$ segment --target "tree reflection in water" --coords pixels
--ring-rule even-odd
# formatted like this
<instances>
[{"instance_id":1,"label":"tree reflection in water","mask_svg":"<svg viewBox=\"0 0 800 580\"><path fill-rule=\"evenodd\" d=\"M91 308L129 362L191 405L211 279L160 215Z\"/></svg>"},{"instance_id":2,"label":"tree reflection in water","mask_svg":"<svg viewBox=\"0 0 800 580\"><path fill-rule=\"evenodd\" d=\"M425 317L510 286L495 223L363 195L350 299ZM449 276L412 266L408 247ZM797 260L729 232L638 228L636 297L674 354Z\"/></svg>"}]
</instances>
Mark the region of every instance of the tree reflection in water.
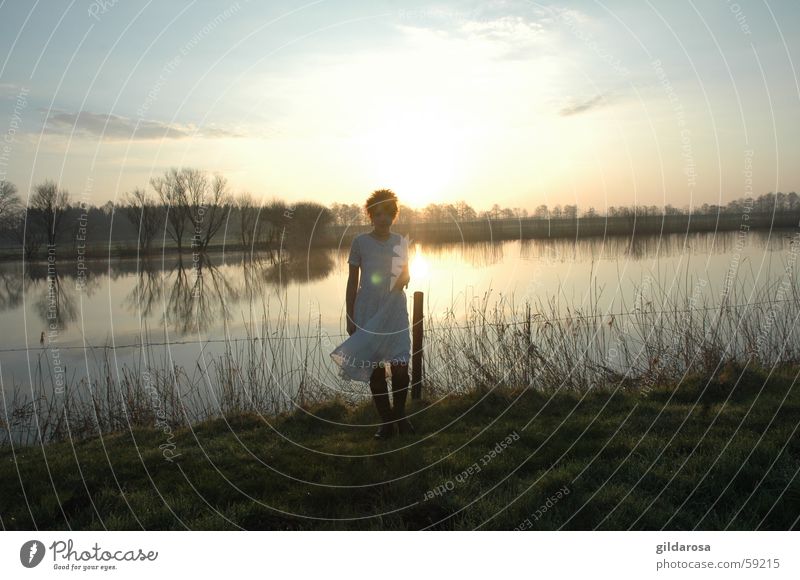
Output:
<instances>
[{"instance_id":1,"label":"tree reflection in water","mask_svg":"<svg viewBox=\"0 0 800 580\"><path fill-rule=\"evenodd\" d=\"M35 309L45 326L52 330L67 328L68 324L75 321L77 317L77 310L73 284L69 284L59 272L58 265L55 262L28 270L30 279L35 283L44 281L43 292L39 293L34 303Z\"/></svg>"},{"instance_id":2,"label":"tree reflection in water","mask_svg":"<svg viewBox=\"0 0 800 580\"><path fill-rule=\"evenodd\" d=\"M4 270L0 272L0 311L15 309L21 305L23 294L23 281L19 273Z\"/></svg>"},{"instance_id":3,"label":"tree reflection in water","mask_svg":"<svg viewBox=\"0 0 800 580\"><path fill-rule=\"evenodd\" d=\"M124 303L130 310L138 314L140 321L153 318L162 306L161 323L180 335L192 332L203 332L209 329L221 316L226 320L230 319L229 296L233 291L231 284L205 255L201 254L188 267L180 256L169 271L158 271L150 260L142 260L136 274L137 278L135 286L125 298Z\"/></svg>"}]
</instances>

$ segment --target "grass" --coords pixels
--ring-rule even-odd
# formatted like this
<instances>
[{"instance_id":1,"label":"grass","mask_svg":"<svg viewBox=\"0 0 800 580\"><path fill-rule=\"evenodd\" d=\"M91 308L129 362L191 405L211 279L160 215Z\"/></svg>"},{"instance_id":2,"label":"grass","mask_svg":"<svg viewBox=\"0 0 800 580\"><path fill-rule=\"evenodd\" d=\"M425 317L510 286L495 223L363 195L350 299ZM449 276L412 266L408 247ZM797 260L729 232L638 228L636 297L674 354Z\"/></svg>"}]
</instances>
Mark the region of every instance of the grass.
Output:
<instances>
[{"instance_id":1,"label":"grass","mask_svg":"<svg viewBox=\"0 0 800 580\"><path fill-rule=\"evenodd\" d=\"M697 372L670 386L659 385L638 394L611 383L584 391L530 387L477 388L435 399L411 402L418 435L381 442L371 440L376 416L369 402L354 405L335 399L268 418L241 411L172 430L140 426L83 440L0 450L0 516L4 529L280 529L442 529L689 530L797 530L800 516L800 439L797 435L800 395L794 385L800 366L786 363L771 369L752 364L731 364L712 377Z\"/></svg>"}]
</instances>

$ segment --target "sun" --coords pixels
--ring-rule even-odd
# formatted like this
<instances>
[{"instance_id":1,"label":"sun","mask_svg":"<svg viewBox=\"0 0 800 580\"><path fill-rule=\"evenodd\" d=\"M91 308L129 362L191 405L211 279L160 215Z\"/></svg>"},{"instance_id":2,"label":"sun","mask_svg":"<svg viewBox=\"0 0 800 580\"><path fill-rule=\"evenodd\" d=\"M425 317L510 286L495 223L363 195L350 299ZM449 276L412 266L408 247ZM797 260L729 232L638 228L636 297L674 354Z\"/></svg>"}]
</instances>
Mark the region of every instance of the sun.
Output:
<instances>
[{"instance_id":1,"label":"sun","mask_svg":"<svg viewBox=\"0 0 800 580\"><path fill-rule=\"evenodd\" d=\"M436 203L453 185L457 176L457 170L462 160L462 142L459 138L458 129L447 122L444 116L435 116L431 114L387 114L384 120L361 138L366 173L371 176L372 182L395 191L403 204L420 208L430 203Z\"/></svg>"}]
</instances>

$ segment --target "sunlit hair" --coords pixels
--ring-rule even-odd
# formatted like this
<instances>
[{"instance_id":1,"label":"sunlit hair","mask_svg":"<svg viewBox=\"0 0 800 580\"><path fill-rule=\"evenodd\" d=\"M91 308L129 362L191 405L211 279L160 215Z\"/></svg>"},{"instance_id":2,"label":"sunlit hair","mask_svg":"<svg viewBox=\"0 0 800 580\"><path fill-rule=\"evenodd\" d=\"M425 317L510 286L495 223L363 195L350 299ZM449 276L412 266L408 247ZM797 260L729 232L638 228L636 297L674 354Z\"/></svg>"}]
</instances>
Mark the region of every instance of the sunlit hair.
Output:
<instances>
[{"instance_id":1,"label":"sunlit hair","mask_svg":"<svg viewBox=\"0 0 800 580\"><path fill-rule=\"evenodd\" d=\"M378 204L386 203L393 219L397 216L398 210L398 199L395 193L389 189L381 189L375 191L370 195L365 204L365 209L371 218L373 215L373 211L377 208Z\"/></svg>"}]
</instances>

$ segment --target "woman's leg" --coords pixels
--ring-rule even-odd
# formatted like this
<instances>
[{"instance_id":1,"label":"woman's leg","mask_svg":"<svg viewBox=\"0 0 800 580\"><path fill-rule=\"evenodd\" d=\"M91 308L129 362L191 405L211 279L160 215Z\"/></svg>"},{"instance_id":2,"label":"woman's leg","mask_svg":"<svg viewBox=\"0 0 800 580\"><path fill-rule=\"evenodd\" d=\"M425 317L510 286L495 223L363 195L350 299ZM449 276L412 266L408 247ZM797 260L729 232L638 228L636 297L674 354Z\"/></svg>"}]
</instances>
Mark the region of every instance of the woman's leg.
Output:
<instances>
[{"instance_id":1,"label":"woman's leg","mask_svg":"<svg viewBox=\"0 0 800 580\"><path fill-rule=\"evenodd\" d=\"M405 405L409 389L410 379L408 371L408 363L404 362L392 362L391 367L391 373L393 405L393 415L399 431L402 434L413 433L414 429L410 422L405 416Z\"/></svg>"},{"instance_id":2,"label":"woman's leg","mask_svg":"<svg viewBox=\"0 0 800 580\"><path fill-rule=\"evenodd\" d=\"M394 429L393 416L388 391L386 376L386 371L384 367L378 367L372 371L369 383L375 406L382 422L381 426L375 434L375 438L384 439L390 437L394 434Z\"/></svg>"}]
</instances>

